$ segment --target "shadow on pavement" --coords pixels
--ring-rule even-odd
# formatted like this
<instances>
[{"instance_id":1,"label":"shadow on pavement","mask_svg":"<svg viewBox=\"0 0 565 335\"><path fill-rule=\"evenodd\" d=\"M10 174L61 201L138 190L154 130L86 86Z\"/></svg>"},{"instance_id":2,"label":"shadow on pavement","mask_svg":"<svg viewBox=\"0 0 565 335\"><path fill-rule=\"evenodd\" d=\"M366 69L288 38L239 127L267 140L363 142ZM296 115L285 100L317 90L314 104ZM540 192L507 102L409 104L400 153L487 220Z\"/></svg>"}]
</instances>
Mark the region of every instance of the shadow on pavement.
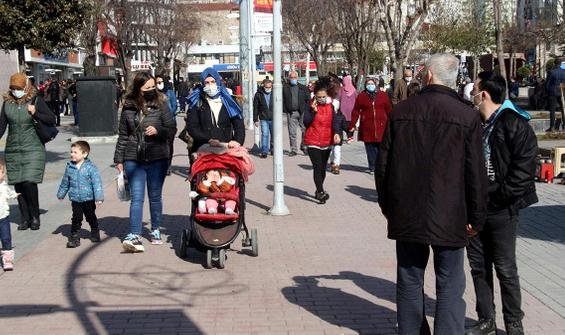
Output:
<instances>
[{"instance_id":1,"label":"shadow on pavement","mask_svg":"<svg viewBox=\"0 0 565 335\"><path fill-rule=\"evenodd\" d=\"M378 199L376 190L373 188L366 188L354 185L347 185L345 189L347 191L353 194L358 196L363 200L369 201L372 202L377 202Z\"/></svg>"},{"instance_id":2,"label":"shadow on pavement","mask_svg":"<svg viewBox=\"0 0 565 335\"><path fill-rule=\"evenodd\" d=\"M282 293L288 301L300 306L314 315L327 322L337 326L347 328L359 333L374 331L378 329L384 333L397 333L396 312L386 307L378 305L368 300L346 292L340 289L320 286L320 279L345 280L361 281L365 278L371 278L360 274L356 277L339 274L341 275L315 276L297 276L293 278L297 286L283 288ZM378 278L372 278L373 282L386 284L376 292L388 296L396 291L388 292L386 290L394 287L394 283ZM369 293L375 295L374 291Z\"/></svg>"},{"instance_id":3,"label":"shadow on pavement","mask_svg":"<svg viewBox=\"0 0 565 335\"><path fill-rule=\"evenodd\" d=\"M314 202L315 203L319 203L317 202L319 201L315 200L314 195L311 195L305 191L300 189L284 185L284 194L290 196L296 197L306 201ZM274 186L272 185L267 185L266 188L270 191L274 191ZM313 181L312 183L312 188L314 188Z\"/></svg>"},{"instance_id":4,"label":"shadow on pavement","mask_svg":"<svg viewBox=\"0 0 565 335\"><path fill-rule=\"evenodd\" d=\"M520 211L520 222L518 231L518 235L523 238L554 242L558 243L565 244L565 225L563 225L565 218L565 205L556 205L554 206L534 206L526 208Z\"/></svg>"},{"instance_id":5,"label":"shadow on pavement","mask_svg":"<svg viewBox=\"0 0 565 335\"><path fill-rule=\"evenodd\" d=\"M374 303L364 298L357 296L336 288L321 286L320 279L327 280L345 280L353 282L356 286L375 297L396 304L396 283L382 278L368 276L357 272L344 271L336 275L304 276L297 276L293 278L297 286L283 288L282 293L289 302L296 304L325 321L341 327L345 327L360 333L373 332L378 329L380 333L397 333L396 311ZM424 303L426 315L433 318L435 310L435 300L424 294ZM466 317L466 324L470 325L474 322ZM425 317L423 325L428 323Z\"/></svg>"},{"instance_id":6,"label":"shadow on pavement","mask_svg":"<svg viewBox=\"0 0 565 335\"><path fill-rule=\"evenodd\" d=\"M353 165L347 164L343 164L339 166L341 170L352 171L361 172L365 173L365 172L367 169L367 167L363 166Z\"/></svg>"},{"instance_id":7,"label":"shadow on pavement","mask_svg":"<svg viewBox=\"0 0 565 335\"><path fill-rule=\"evenodd\" d=\"M186 315L184 308L193 307L192 301L199 297L208 297L239 294L250 289L246 285L234 283L234 274L226 270L217 273L213 282L200 280L203 272L208 270L189 271L174 269L158 265L150 268L143 266L120 272L105 271L101 268L95 268L85 272L84 264L89 256L107 243L126 234L129 229L129 218L105 217L99 219L99 227L108 236L99 243L85 244L81 252L69 268L65 276L66 296L70 307L64 308L58 305L8 305L0 306L0 317L12 317L36 315L60 312L72 312L80 323L85 333L94 334L104 332L111 334L118 333L144 333L148 331L158 333L169 332L187 334L201 334L204 332ZM188 216L179 215L163 215L162 232L171 236L167 242L174 243ZM62 225L54 233L68 234L71 225ZM106 300L105 296L116 298L113 303ZM155 301L148 309L147 303L148 299ZM127 301L118 298L121 296L127 297ZM148 232L147 223L143 229Z\"/></svg>"}]
</instances>

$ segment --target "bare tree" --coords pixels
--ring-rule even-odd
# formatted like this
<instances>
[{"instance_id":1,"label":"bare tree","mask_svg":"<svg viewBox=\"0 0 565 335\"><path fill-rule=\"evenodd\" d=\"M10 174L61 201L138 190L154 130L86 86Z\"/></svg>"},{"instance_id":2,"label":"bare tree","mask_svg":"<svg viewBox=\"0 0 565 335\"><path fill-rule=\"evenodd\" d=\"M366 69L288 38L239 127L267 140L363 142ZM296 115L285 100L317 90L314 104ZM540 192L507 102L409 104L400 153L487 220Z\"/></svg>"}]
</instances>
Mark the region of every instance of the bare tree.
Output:
<instances>
[{"instance_id":1,"label":"bare tree","mask_svg":"<svg viewBox=\"0 0 565 335\"><path fill-rule=\"evenodd\" d=\"M327 59L330 49L335 45L337 38L337 30L334 22L331 18L327 18L325 14L339 9L332 6L327 2L323 1L309 0L288 0L283 2L283 17L285 28L310 54L317 67L318 74L327 74Z\"/></svg>"},{"instance_id":2,"label":"bare tree","mask_svg":"<svg viewBox=\"0 0 565 335\"><path fill-rule=\"evenodd\" d=\"M139 36L143 33L143 27L142 23L139 19L138 3L133 3L127 0L107 0L106 4L107 8L103 16L103 22L107 25L109 33L113 36L116 42L116 49L119 61L124 77L125 84L129 84L130 76L131 61L135 51L134 46L134 42L139 40Z\"/></svg>"},{"instance_id":3,"label":"bare tree","mask_svg":"<svg viewBox=\"0 0 565 335\"><path fill-rule=\"evenodd\" d=\"M196 40L199 29L199 22L196 16L194 8L185 4L181 4L176 0L156 0L146 4L145 18L146 22L144 34L142 36L146 46L150 46L149 50L155 65L157 73L167 74L171 71L172 62L178 54L181 47L188 47Z\"/></svg>"},{"instance_id":4,"label":"bare tree","mask_svg":"<svg viewBox=\"0 0 565 335\"><path fill-rule=\"evenodd\" d=\"M375 0L378 19L383 26L390 57L392 61L392 66L395 71L395 79L400 79L402 76L402 68L405 64L418 37L423 24L429 12L431 5L438 0L405 0L401 1L389 0Z\"/></svg>"},{"instance_id":5,"label":"bare tree","mask_svg":"<svg viewBox=\"0 0 565 335\"><path fill-rule=\"evenodd\" d=\"M332 16L336 29L338 39L344 48L345 57L351 69L357 68L358 80L357 87L362 87L360 86L369 70L370 58L375 49L375 45L379 36L380 22L373 17L376 10L376 2L372 0L334 0L329 2L338 10L332 11Z\"/></svg>"},{"instance_id":6,"label":"bare tree","mask_svg":"<svg viewBox=\"0 0 565 335\"><path fill-rule=\"evenodd\" d=\"M89 9L82 22L81 32L79 36L81 46L84 48L86 55L83 62L84 75L88 76L96 75L96 57L99 32L99 24L103 19L104 13L106 9L106 0L83 0L89 5Z\"/></svg>"}]
</instances>

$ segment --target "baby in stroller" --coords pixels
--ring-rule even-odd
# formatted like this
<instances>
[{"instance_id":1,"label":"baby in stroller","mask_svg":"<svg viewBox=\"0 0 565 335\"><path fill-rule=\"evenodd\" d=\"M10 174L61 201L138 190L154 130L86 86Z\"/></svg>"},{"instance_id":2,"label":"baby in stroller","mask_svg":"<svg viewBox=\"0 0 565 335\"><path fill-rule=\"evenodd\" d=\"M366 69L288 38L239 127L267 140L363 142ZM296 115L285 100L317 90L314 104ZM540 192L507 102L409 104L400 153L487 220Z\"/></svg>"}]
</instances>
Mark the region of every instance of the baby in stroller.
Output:
<instances>
[{"instance_id":1,"label":"baby in stroller","mask_svg":"<svg viewBox=\"0 0 565 335\"><path fill-rule=\"evenodd\" d=\"M191 191L190 194L191 199L197 200L199 213L215 214L219 213L218 208L223 209L224 214L229 215L235 215L237 202L232 196L238 191L234 189L236 182L236 177L234 173L227 169L211 169L202 174L196 186L197 191ZM232 195L226 198L226 194Z\"/></svg>"}]
</instances>

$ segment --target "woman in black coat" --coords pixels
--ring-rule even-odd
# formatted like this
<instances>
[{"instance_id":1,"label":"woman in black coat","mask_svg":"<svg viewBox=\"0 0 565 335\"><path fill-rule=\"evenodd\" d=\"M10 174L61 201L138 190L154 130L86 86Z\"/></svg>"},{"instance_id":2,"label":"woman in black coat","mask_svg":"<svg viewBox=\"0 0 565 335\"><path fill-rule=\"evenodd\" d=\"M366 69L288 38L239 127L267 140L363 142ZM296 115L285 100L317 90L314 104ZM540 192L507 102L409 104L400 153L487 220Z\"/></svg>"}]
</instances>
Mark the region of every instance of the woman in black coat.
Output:
<instances>
[{"instance_id":1,"label":"woman in black coat","mask_svg":"<svg viewBox=\"0 0 565 335\"><path fill-rule=\"evenodd\" d=\"M223 142L228 143L228 147L237 147L244 144L245 136L245 128L240 108L223 85L221 78L217 72L212 68L208 68L202 72L201 77L202 86L194 90L193 94L188 98L190 106L189 113L186 120L186 129L194 141L191 151L191 153L197 151L200 146L206 143L216 146Z\"/></svg>"},{"instance_id":2,"label":"woman in black coat","mask_svg":"<svg viewBox=\"0 0 565 335\"><path fill-rule=\"evenodd\" d=\"M151 244L162 244L159 227L162 219L162 189L168 166L169 150L169 141L173 140L176 133L176 127L165 96L156 90L155 78L149 73L139 72L134 79L131 90L127 97L122 111L119 128L119 136L115 151L114 160L119 171L124 172L128 179L131 194L130 215L130 232L123 241L124 251L133 252L140 252L144 251L141 239L143 207L146 183L150 205L151 221Z\"/></svg>"}]
</instances>

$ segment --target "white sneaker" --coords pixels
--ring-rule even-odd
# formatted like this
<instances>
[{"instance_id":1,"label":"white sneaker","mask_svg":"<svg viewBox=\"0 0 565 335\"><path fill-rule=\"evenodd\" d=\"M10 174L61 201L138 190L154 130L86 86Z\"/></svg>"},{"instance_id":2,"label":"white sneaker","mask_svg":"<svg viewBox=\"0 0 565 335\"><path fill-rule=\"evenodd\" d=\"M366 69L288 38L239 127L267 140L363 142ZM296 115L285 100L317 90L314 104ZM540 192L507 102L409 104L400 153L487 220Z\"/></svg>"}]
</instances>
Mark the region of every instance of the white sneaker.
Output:
<instances>
[{"instance_id":1,"label":"white sneaker","mask_svg":"<svg viewBox=\"0 0 565 335\"><path fill-rule=\"evenodd\" d=\"M141 238L137 235L131 233L127 235L122 244L124 251L133 253L140 252L144 252L144 248L142 244Z\"/></svg>"}]
</instances>

